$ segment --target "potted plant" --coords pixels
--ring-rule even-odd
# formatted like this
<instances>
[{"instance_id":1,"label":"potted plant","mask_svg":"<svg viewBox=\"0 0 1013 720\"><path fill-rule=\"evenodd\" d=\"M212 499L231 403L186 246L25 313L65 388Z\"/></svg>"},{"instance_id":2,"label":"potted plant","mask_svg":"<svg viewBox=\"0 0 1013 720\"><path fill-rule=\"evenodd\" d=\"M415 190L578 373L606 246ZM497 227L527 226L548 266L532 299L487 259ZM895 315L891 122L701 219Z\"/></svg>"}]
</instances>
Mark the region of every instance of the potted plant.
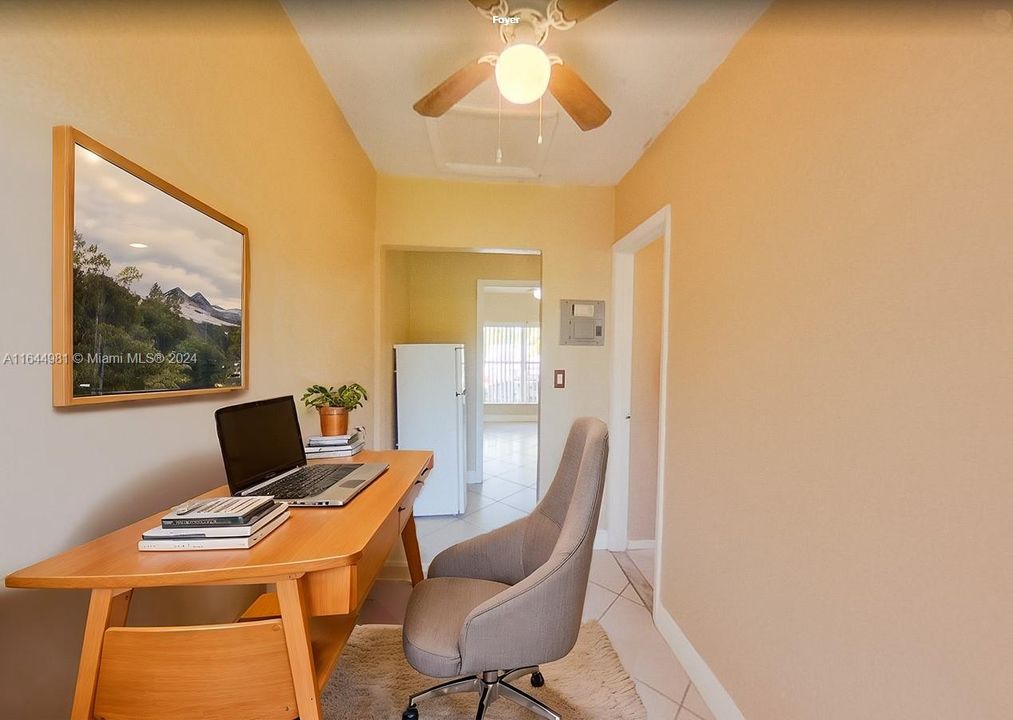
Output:
<instances>
[{"instance_id":1,"label":"potted plant","mask_svg":"<svg viewBox=\"0 0 1013 720\"><path fill-rule=\"evenodd\" d=\"M319 384L310 386L301 398L306 407L316 407L320 415L321 435L326 436L334 436L347 434L348 428L348 412L363 406L363 401L368 399L367 392L362 386L356 383L343 385L336 389L332 387L325 387Z\"/></svg>"}]
</instances>

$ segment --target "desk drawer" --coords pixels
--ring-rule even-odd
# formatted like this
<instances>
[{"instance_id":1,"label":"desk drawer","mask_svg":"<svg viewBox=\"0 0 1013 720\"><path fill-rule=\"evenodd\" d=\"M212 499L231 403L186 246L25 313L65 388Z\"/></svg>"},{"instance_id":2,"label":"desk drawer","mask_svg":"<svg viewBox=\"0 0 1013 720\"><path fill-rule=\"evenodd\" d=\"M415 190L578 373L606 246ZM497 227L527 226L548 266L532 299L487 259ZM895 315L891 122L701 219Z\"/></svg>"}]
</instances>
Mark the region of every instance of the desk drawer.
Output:
<instances>
[{"instance_id":1,"label":"desk drawer","mask_svg":"<svg viewBox=\"0 0 1013 720\"><path fill-rule=\"evenodd\" d=\"M398 507L399 519L399 530L403 530L408 520L412 513L414 503L418 496L424 486L425 479L429 473L429 468L425 468L405 494L401 500Z\"/></svg>"},{"instance_id":2,"label":"desk drawer","mask_svg":"<svg viewBox=\"0 0 1013 720\"><path fill-rule=\"evenodd\" d=\"M307 573L305 577L308 593L308 602L311 615L342 615L356 612L371 587L398 537L395 515L392 510L364 550L360 558L352 565Z\"/></svg>"}]
</instances>

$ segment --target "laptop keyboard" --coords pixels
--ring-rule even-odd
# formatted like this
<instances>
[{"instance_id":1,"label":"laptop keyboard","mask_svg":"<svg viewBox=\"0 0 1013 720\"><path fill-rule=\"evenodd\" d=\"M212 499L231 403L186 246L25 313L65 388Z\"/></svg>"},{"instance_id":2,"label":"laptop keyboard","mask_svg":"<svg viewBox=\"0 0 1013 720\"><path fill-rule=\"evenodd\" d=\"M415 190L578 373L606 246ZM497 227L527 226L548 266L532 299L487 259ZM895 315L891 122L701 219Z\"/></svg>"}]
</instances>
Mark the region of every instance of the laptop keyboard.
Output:
<instances>
[{"instance_id":1,"label":"laptop keyboard","mask_svg":"<svg viewBox=\"0 0 1013 720\"><path fill-rule=\"evenodd\" d=\"M359 465L321 465L305 467L275 483L263 488L262 493L270 494L282 499L287 498L296 499L310 497L318 494L340 481L359 467ZM352 481L358 485L358 481Z\"/></svg>"}]
</instances>

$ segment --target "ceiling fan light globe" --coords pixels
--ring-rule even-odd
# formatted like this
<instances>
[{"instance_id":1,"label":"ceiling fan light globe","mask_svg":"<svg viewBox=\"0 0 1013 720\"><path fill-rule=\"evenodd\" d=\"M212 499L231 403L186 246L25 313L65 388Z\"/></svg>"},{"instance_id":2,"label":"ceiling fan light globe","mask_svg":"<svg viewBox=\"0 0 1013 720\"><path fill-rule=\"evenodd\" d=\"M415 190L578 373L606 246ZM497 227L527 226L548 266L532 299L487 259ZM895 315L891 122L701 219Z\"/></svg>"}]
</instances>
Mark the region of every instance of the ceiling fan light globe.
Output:
<instances>
[{"instance_id":1,"label":"ceiling fan light globe","mask_svg":"<svg viewBox=\"0 0 1013 720\"><path fill-rule=\"evenodd\" d=\"M545 53L538 46L525 43L516 43L504 49L498 57L495 68L495 75L498 88L504 99L515 104L528 104L534 102L543 96L548 86L551 70L551 62Z\"/></svg>"}]
</instances>

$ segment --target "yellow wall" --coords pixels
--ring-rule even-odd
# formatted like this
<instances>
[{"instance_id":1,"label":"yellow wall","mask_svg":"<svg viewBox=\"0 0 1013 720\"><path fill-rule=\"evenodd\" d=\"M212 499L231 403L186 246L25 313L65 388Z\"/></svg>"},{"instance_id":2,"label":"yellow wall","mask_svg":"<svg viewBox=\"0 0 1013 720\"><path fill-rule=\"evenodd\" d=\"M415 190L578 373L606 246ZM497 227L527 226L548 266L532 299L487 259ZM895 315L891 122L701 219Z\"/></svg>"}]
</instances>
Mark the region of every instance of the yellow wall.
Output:
<instances>
[{"instance_id":1,"label":"yellow wall","mask_svg":"<svg viewBox=\"0 0 1013 720\"><path fill-rule=\"evenodd\" d=\"M395 251L378 250L378 288L379 302L375 319L377 326L376 377L374 384L373 406L376 431L374 446L378 448L395 448L396 418L394 410L394 345L409 342L410 312L408 262L407 253Z\"/></svg>"},{"instance_id":2,"label":"yellow wall","mask_svg":"<svg viewBox=\"0 0 1013 720\"><path fill-rule=\"evenodd\" d=\"M631 373L631 405L629 467L628 534L629 540L653 540L655 536L658 479L659 423L662 339L661 314L663 299L663 273L664 241L659 237L634 255L633 342Z\"/></svg>"},{"instance_id":3,"label":"yellow wall","mask_svg":"<svg viewBox=\"0 0 1013 720\"><path fill-rule=\"evenodd\" d=\"M1013 35L989 32L975 3L939 4L947 14L904 6L779 2L747 33L724 63L617 187L616 232L619 237L668 202L673 216L668 432L661 601L749 718L1008 718L1013 704L1011 618L1013 536L1010 532L1013 317L1010 289L1013 276L1013 131Z\"/></svg>"},{"instance_id":4,"label":"yellow wall","mask_svg":"<svg viewBox=\"0 0 1013 720\"><path fill-rule=\"evenodd\" d=\"M215 407L240 400L298 392L311 382L371 381L373 369L373 254L375 175L279 5L243 2L243 12L213 3L23 3L0 3L0 287L3 352L46 352L50 347L51 126L74 125L249 227L252 267L250 304L251 386L247 393L181 402L157 402L55 412L48 367L0 367L0 447L7 505L20 509L5 513L0 538L0 566L4 574L225 481L211 415ZM0 590L0 717L48 720L67 716L87 597L73 592ZM215 589L202 591L137 593L131 620L192 621L230 619L246 592ZM305 412L305 429L313 430L317 419ZM368 406L359 419L370 423Z\"/></svg>"},{"instance_id":5,"label":"yellow wall","mask_svg":"<svg viewBox=\"0 0 1013 720\"><path fill-rule=\"evenodd\" d=\"M377 182L377 241L379 248L454 249L495 248L535 249L542 252L543 315L542 382L539 471L543 486L553 477L570 424L575 418L586 415L608 417L608 347L563 347L559 345L559 299L608 299L610 287L610 247L613 241L613 188L516 185L426 180L379 175ZM552 369L567 369L567 389L552 389Z\"/></svg>"}]
</instances>

